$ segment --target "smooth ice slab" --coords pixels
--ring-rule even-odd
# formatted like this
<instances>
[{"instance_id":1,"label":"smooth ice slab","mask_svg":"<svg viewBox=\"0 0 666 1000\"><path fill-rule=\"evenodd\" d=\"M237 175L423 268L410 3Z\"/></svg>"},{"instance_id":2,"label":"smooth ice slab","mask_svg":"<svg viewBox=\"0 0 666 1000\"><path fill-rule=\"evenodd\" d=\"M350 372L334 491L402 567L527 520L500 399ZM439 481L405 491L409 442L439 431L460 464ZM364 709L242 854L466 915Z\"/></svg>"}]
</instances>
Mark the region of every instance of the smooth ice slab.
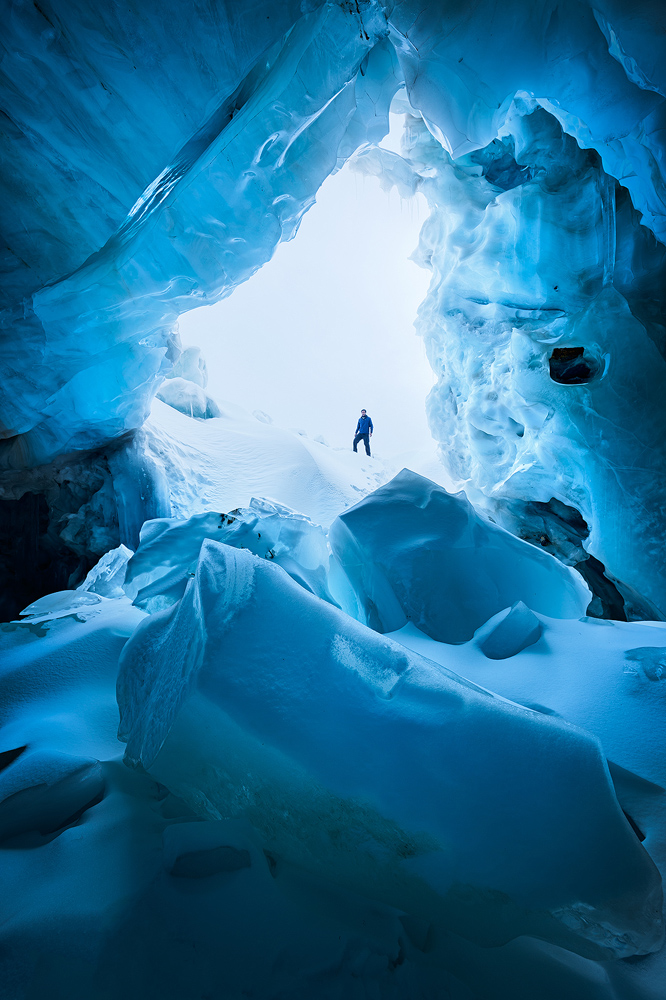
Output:
<instances>
[{"instance_id":1,"label":"smooth ice slab","mask_svg":"<svg viewBox=\"0 0 666 1000\"><path fill-rule=\"evenodd\" d=\"M246 551L205 539L195 573L177 606L146 618L123 650L118 683L121 738L127 742L126 762L142 766L206 819L248 819L273 855L361 893L486 944L497 944L521 933L541 937L590 956L625 955L657 949L661 940L661 888L658 874L619 809L598 743L580 729L508 702L380 636L299 587L281 568Z\"/></svg>"},{"instance_id":2,"label":"smooth ice slab","mask_svg":"<svg viewBox=\"0 0 666 1000\"><path fill-rule=\"evenodd\" d=\"M329 532L331 548L353 585L356 604L347 610L379 632L396 630L410 620L434 639L452 643L465 642L489 617L519 601L551 617L577 618L583 615L592 595L578 574L545 553L479 516L463 494L450 495L445 489L406 469L395 478L337 518Z\"/></svg>"}]
</instances>

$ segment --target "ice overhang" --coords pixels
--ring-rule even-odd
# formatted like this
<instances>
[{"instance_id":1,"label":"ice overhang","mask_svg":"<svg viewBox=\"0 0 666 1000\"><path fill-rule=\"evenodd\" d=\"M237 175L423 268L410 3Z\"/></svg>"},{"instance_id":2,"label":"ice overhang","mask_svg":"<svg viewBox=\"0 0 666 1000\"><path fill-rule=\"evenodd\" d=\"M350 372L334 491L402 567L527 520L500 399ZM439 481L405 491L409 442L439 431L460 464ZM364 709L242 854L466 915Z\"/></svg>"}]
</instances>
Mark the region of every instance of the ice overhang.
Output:
<instances>
[{"instance_id":1,"label":"ice overhang","mask_svg":"<svg viewBox=\"0 0 666 1000\"><path fill-rule=\"evenodd\" d=\"M607 172L625 184L644 221L660 239L664 237L664 62L655 5L532 3L527 17L523 2L466 5L359 2L322 4L289 2L228 5L188 4L187 16L178 0L157 4L151 1L138 12L129 6L12 3L5 25L3 70L5 219L4 234L2 413L4 467L40 464L62 453L94 447L142 424L151 397L174 352L170 334L180 311L227 294L269 258L278 242L292 237L324 178L357 148L383 136L390 99L404 79L411 102L454 156L487 145L496 135L517 90L534 95L581 145L597 149Z\"/></svg>"}]
</instances>

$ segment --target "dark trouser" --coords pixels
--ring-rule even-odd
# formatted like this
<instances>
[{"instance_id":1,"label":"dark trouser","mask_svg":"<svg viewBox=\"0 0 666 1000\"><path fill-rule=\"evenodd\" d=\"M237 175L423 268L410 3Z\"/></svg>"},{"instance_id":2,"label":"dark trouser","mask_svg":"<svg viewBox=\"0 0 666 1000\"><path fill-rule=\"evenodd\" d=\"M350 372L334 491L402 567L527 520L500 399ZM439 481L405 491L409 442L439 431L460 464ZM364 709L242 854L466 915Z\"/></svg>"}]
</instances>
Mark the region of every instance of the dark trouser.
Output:
<instances>
[{"instance_id":1,"label":"dark trouser","mask_svg":"<svg viewBox=\"0 0 666 1000\"><path fill-rule=\"evenodd\" d=\"M355 436L353 443L353 451L356 452L358 443L363 440L365 446L366 454L370 457L369 433L368 432L364 433L360 433Z\"/></svg>"}]
</instances>

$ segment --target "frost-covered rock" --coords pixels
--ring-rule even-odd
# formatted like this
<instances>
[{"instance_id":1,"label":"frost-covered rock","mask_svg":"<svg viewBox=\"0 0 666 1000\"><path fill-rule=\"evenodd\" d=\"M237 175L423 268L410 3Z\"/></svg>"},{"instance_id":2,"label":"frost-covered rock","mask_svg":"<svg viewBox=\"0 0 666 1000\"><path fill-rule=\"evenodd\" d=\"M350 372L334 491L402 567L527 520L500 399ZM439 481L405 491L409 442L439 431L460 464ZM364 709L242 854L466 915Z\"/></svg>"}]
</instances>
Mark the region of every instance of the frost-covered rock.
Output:
<instances>
[{"instance_id":1,"label":"frost-covered rock","mask_svg":"<svg viewBox=\"0 0 666 1000\"><path fill-rule=\"evenodd\" d=\"M351 582L353 590L349 612L381 632L396 630L410 620L433 638L448 642L463 642L471 638L475 630L491 616L518 601L553 617L574 618L584 614L591 595L579 575L546 553L514 537L500 527L479 516L463 494L453 495L425 478L405 469L394 479L339 516L332 525L329 536L334 555Z\"/></svg>"},{"instance_id":2,"label":"frost-covered rock","mask_svg":"<svg viewBox=\"0 0 666 1000\"><path fill-rule=\"evenodd\" d=\"M146 618L123 649L118 685L121 738L127 742L126 761L143 767L206 819L241 818L251 822L272 855L484 944L498 944L520 934L533 934L590 956L634 954L661 946L661 890L659 877L618 807L597 742L561 721L510 704L380 636L309 594L277 566L246 551L205 540L193 578L177 606Z\"/></svg>"}]
</instances>

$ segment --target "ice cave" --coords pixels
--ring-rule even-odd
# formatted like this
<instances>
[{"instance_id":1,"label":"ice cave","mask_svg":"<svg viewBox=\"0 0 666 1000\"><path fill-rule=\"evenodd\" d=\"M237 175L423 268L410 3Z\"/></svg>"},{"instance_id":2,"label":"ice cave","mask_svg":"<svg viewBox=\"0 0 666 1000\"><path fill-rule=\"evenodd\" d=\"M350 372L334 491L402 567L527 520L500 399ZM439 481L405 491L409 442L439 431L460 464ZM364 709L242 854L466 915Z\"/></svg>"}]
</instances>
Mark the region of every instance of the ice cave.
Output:
<instances>
[{"instance_id":1,"label":"ice cave","mask_svg":"<svg viewBox=\"0 0 666 1000\"><path fill-rule=\"evenodd\" d=\"M666 864L666 7L660 0L254 0L4 0L2 7L2 345L0 357L0 978L1 1000L665 1000L666 992L662 880ZM289 404L304 388L282 310L265 297L261 324L243 304L287 244L296 246L329 186L348 169L402 203L426 206L408 266L425 275L423 299L408 321L391 305L405 353L418 343L430 388L419 397L431 451L355 453L310 424L296 431L269 416L256 373L269 352L273 398ZM341 217L342 243L326 250L344 263L330 296L353 313L352 278L375 286L357 238ZM360 326L378 326L377 352L397 380L384 405L398 420L412 376L368 296ZM220 321L211 351L180 333L224 302L236 304L237 328ZM315 288L299 302L325 360L324 299ZM324 360L309 379L312 398L325 400L341 382ZM214 389L223 363L233 399Z\"/></svg>"}]
</instances>

